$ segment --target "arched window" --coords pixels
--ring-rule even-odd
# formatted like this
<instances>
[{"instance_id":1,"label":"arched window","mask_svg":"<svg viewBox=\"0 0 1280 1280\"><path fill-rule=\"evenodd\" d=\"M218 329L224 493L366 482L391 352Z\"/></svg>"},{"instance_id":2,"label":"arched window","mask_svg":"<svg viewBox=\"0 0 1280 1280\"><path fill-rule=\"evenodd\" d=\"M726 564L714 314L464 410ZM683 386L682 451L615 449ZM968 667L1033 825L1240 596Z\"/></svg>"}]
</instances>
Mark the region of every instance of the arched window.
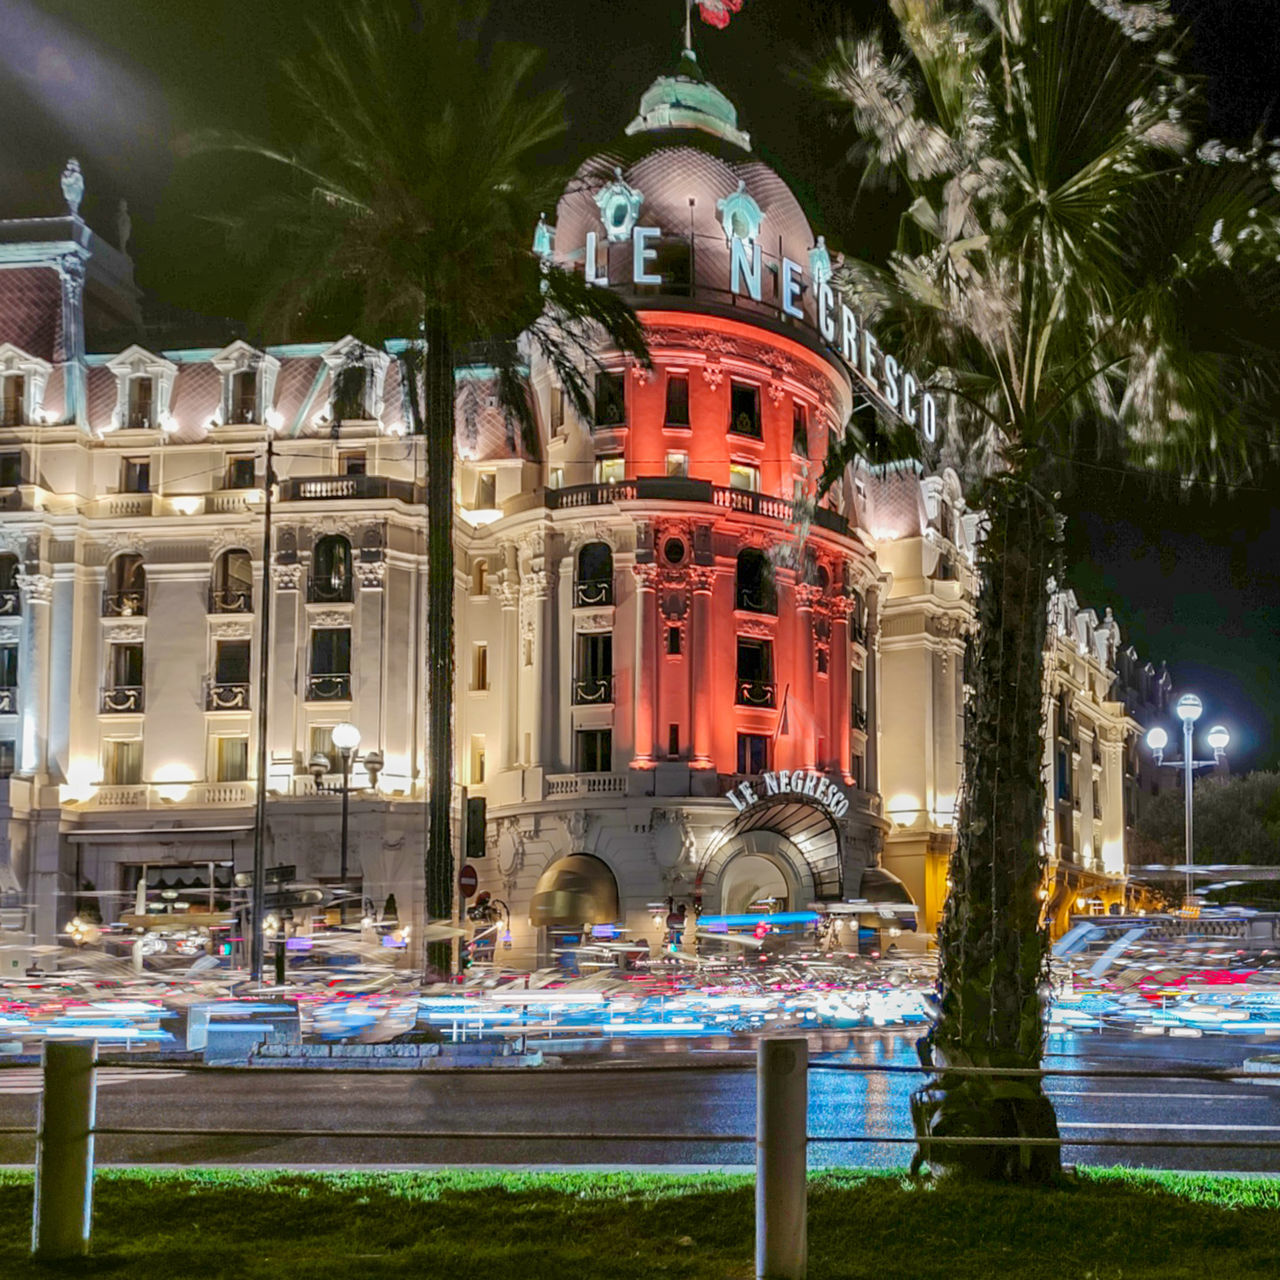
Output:
<instances>
[{"instance_id":1,"label":"arched window","mask_svg":"<svg viewBox=\"0 0 1280 1280\"><path fill-rule=\"evenodd\" d=\"M252 563L249 553L241 548L224 551L215 562L210 600L210 613L252 613L253 599Z\"/></svg>"},{"instance_id":2,"label":"arched window","mask_svg":"<svg viewBox=\"0 0 1280 1280\"><path fill-rule=\"evenodd\" d=\"M613 565L611 548L605 542L591 542L581 547L577 560L577 574L575 586L575 607L587 607L613 604Z\"/></svg>"},{"instance_id":3,"label":"arched window","mask_svg":"<svg viewBox=\"0 0 1280 1280\"><path fill-rule=\"evenodd\" d=\"M777 597L772 567L763 552L754 548L746 548L738 553L736 571L735 609L777 615Z\"/></svg>"},{"instance_id":4,"label":"arched window","mask_svg":"<svg viewBox=\"0 0 1280 1280\"><path fill-rule=\"evenodd\" d=\"M2 554L0 558L0 615L14 615L20 612L20 594L17 581L19 562L16 556L11 554Z\"/></svg>"},{"instance_id":5,"label":"arched window","mask_svg":"<svg viewBox=\"0 0 1280 1280\"><path fill-rule=\"evenodd\" d=\"M103 605L103 616L140 616L146 614L146 581L142 557L135 553L120 553L108 563Z\"/></svg>"},{"instance_id":6,"label":"arched window","mask_svg":"<svg viewBox=\"0 0 1280 1280\"><path fill-rule=\"evenodd\" d=\"M309 598L318 602L350 602L352 598L352 558L350 542L342 535L327 535L316 541L313 557Z\"/></svg>"},{"instance_id":7,"label":"arched window","mask_svg":"<svg viewBox=\"0 0 1280 1280\"><path fill-rule=\"evenodd\" d=\"M474 563L472 571L472 584L471 593L473 597L479 597L487 595L488 589L488 562L482 559Z\"/></svg>"}]
</instances>

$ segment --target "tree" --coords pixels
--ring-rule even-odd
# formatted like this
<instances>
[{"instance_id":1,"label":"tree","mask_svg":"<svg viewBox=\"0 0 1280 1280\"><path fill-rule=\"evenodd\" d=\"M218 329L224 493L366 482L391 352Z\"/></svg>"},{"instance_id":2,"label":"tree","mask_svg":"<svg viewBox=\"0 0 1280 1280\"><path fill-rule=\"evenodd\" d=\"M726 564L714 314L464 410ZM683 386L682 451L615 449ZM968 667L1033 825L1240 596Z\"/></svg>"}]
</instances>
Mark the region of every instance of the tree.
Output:
<instances>
[{"instance_id":1,"label":"tree","mask_svg":"<svg viewBox=\"0 0 1280 1280\"><path fill-rule=\"evenodd\" d=\"M916 368L933 366L932 386L947 397L938 447L929 460L957 465L986 515L965 719L965 779L947 901L939 929L938 1017L918 1052L933 1076L912 1100L920 1166L989 1178L1038 1182L1054 1180L1061 1165L1054 1145L942 1145L943 1137L1056 1138L1054 1109L1035 1077L960 1075L958 1068L1037 1068L1044 1052L1041 1000L1049 946L1037 893L1044 873L1041 714L1048 590L1056 566L1059 497L1075 461L1086 456L1229 484L1265 451L1267 411L1279 366L1272 332L1278 295L1276 156L1260 146L1245 154L1214 146L1191 152L1197 88L1176 69L1178 34L1164 4L1100 0L891 0L892 32L839 39L821 71L824 86L857 132L866 185L895 188L908 203L895 251L885 263L846 262L838 278L883 342ZM828 464L827 482L871 442L851 428Z\"/></svg>"},{"instance_id":2,"label":"tree","mask_svg":"<svg viewBox=\"0 0 1280 1280\"><path fill-rule=\"evenodd\" d=\"M500 395L522 426L527 447L536 452L532 413L520 366L534 352L549 364L576 410L588 417L590 348L602 328L621 349L648 361L640 324L622 299L535 255L530 246L542 210L554 207L570 173L547 158L564 131L564 97L534 85L540 55L528 48L482 39L488 4L481 0L350 0L332 30L313 27L314 50L285 71L307 139L297 150L220 134L200 140L202 146L247 153L276 165L275 188L246 214L225 219L235 245L267 265L261 323L286 335L301 317L352 313L366 338L416 338L403 357L415 429L425 435L427 530L427 718L425 871L427 916L440 921L451 916L454 874L450 813L453 779L454 556L453 539L455 358L469 344L485 342L485 361L496 365ZM449 943L429 945L427 972L449 972Z\"/></svg>"},{"instance_id":3,"label":"tree","mask_svg":"<svg viewBox=\"0 0 1280 1280\"><path fill-rule=\"evenodd\" d=\"M1203 865L1241 864L1280 867L1280 772L1257 772L1236 777L1205 777L1194 782L1193 861ZM1178 866L1185 865L1185 815L1183 786L1180 779L1151 801L1139 822L1137 832L1137 859L1143 864L1163 862ZM1280 903L1280 886L1274 880L1238 885L1214 895L1226 901L1259 905Z\"/></svg>"}]
</instances>

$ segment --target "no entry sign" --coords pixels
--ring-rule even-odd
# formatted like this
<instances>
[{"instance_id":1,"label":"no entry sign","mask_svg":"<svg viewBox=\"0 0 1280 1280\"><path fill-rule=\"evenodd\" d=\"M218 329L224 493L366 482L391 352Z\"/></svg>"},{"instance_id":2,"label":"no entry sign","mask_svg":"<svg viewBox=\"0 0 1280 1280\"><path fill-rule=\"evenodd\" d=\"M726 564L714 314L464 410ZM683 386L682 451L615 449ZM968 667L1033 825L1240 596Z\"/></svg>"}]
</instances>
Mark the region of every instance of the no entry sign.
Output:
<instances>
[{"instance_id":1,"label":"no entry sign","mask_svg":"<svg viewBox=\"0 0 1280 1280\"><path fill-rule=\"evenodd\" d=\"M459 874L459 888L464 898L469 898L475 893L478 886L478 877L476 869L471 864L463 864Z\"/></svg>"}]
</instances>

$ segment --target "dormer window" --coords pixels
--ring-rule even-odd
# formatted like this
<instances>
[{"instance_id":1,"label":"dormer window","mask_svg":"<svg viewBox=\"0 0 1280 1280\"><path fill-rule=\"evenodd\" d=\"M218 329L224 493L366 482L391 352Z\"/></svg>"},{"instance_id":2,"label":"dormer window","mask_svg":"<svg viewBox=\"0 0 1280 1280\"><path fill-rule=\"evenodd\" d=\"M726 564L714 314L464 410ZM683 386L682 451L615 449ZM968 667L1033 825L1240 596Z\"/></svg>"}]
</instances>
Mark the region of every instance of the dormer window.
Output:
<instances>
[{"instance_id":1,"label":"dormer window","mask_svg":"<svg viewBox=\"0 0 1280 1280\"><path fill-rule=\"evenodd\" d=\"M337 372L334 378L334 390L332 398L332 420L336 422L365 420L370 416L366 406L367 370L361 365L348 365Z\"/></svg>"},{"instance_id":2,"label":"dormer window","mask_svg":"<svg viewBox=\"0 0 1280 1280\"><path fill-rule=\"evenodd\" d=\"M234 372L231 377L229 421L234 424L244 424L253 423L257 417L257 373L250 368Z\"/></svg>"},{"instance_id":3,"label":"dormer window","mask_svg":"<svg viewBox=\"0 0 1280 1280\"><path fill-rule=\"evenodd\" d=\"M151 376L135 376L128 380L126 416L124 426L129 429L149 430L155 425L154 404L154 382Z\"/></svg>"},{"instance_id":4,"label":"dormer window","mask_svg":"<svg viewBox=\"0 0 1280 1280\"><path fill-rule=\"evenodd\" d=\"M26 377L21 374L11 374L0 378L0 426L11 427L24 424L26 416L25 394L26 390Z\"/></svg>"},{"instance_id":5,"label":"dormer window","mask_svg":"<svg viewBox=\"0 0 1280 1280\"><path fill-rule=\"evenodd\" d=\"M346 422L381 422L384 408L385 379L391 358L387 352L368 347L352 336L347 336L326 351L322 358L329 371L328 402L312 420L312 425L321 429Z\"/></svg>"}]
</instances>

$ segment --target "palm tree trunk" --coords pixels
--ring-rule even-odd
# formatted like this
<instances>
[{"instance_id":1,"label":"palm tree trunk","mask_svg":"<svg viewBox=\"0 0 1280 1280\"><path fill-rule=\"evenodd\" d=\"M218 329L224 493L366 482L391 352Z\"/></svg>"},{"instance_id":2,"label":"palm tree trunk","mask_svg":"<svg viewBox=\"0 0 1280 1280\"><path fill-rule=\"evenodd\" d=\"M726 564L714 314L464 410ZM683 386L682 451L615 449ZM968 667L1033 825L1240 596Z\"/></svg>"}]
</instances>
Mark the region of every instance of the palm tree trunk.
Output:
<instances>
[{"instance_id":1,"label":"palm tree trunk","mask_svg":"<svg viewBox=\"0 0 1280 1280\"><path fill-rule=\"evenodd\" d=\"M950 859L950 891L938 931L940 1009L934 1027L918 1046L921 1061L934 1075L911 1099L919 1150L912 1167L1002 1181L1047 1182L1060 1174L1058 1147L938 1144L935 1137L1058 1137L1055 1112L1037 1077L964 1077L947 1068L968 1067L1037 1068L1041 1064L1044 1041L1041 995L1048 964L1048 934L1040 919L1044 798L1042 759L1044 653L1049 585L1058 541L1053 506L1035 490L1025 461L990 486L986 506L990 523L980 550L976 632L969 655L971 692L965 707L964 791L960 808L957 845Z\"/></svg>"},{"instance_id":2,"label":"palm tree trunk","mask_svg":"<svg viewBox=\"0 0 1280 1280\"><path fill-rule=\"evenodd\" d=\"M440 312L428 311L425 326L425 410L427 489L427 722L425 778L427 812L424 869L427 920L452 922L454 861L451 825L453 772L454 571L453 522L454 455L454 362L447 326ZM453 949L448 941L429 943L426 949L424 977L428 982L451 974Z\"/></svg>"}]
</instances>

